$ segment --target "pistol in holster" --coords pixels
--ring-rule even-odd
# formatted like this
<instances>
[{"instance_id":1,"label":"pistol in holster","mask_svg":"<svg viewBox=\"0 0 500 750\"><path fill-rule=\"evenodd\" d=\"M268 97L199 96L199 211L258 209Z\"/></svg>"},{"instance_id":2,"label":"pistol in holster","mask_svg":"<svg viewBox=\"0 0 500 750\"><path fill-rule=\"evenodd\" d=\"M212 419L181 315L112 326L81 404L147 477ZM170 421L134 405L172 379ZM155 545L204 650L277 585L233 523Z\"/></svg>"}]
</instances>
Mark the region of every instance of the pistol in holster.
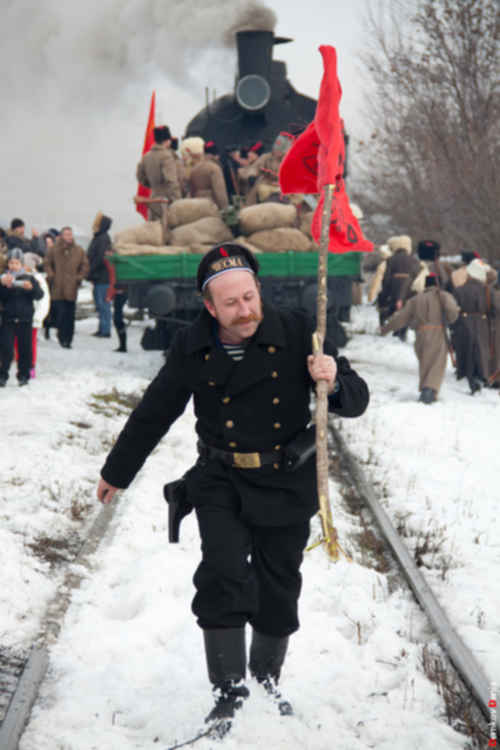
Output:
<instances>
[{"instance_id":1,"label":"pistol in holster","mask_svg":"<svg viewBox=\"0 0 500 750\"><path fill-rule=\"evenodd\" d=\"M302 431L291 441L287 444L284 450L283 461L283 466L286 471L291 472L295 471L305 463L316 451L316 432L315 425L311 425Z\"/></svg>"},{"instance_id":2,"label":"pistol in holster","mask_svg":"<svg viewBox=\"0 0 500 750\"><path fill-rule=\"evenodd\" d=\"M171 482L164 485L163 490L164 497L168 504L168 538L170 543L178 543L180 526L182 519L192 511L193 507L189 501L187 495L187 488L185 478L182 478Z\"/></svg>"}]
</instances>

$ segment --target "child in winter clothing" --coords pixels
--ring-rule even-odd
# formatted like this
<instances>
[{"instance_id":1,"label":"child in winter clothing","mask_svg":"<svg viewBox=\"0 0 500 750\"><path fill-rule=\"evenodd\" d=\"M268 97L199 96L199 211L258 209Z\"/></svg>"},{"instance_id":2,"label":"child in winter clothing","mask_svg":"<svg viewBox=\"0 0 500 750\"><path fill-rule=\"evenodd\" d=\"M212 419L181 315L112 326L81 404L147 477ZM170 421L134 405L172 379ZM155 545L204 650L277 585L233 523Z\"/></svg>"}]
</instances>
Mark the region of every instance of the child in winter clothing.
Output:
<instances>
[{"instance_id":1,"label":"child in winter clothing","mask_svg":"<svg viewBox=\"0 0 500 750\"><path fill-rule=\"evenodd\" d=\"M45 278L43 274L36 270L42 260L39 256L33 253L24 253L24 270L35 278L43 292L43 298L34 301L34 312L32 324L32 360L30 372L30 378L34 378L36 373L37 347L37 341L38 329L42 327L44 320L48 314L50 309L50 292ZM18 358L17 353L17 338L16 341L16 362Z\"/></svg>"},{"instance_id":2,"label":"child in winter clothing","mask_svg":"<svg viewBox=\"0 0 500 750\"><path fill-rule=\"evenodd\" d=\"M0 386L5 386L8 379L10 367L14 352L14 341L17 336L19 355L18 377L19 385L27 385L29 381L32 352L32 343L31 332L34 310L33 301L42 298L43 292L37 280L31 275L26 273L23 268L23 252L18 248L12 248L9 254L8 269L0 278L0 301L3 305L2 318L2 326L0 330Z\"/></svg>"}]
</instances>

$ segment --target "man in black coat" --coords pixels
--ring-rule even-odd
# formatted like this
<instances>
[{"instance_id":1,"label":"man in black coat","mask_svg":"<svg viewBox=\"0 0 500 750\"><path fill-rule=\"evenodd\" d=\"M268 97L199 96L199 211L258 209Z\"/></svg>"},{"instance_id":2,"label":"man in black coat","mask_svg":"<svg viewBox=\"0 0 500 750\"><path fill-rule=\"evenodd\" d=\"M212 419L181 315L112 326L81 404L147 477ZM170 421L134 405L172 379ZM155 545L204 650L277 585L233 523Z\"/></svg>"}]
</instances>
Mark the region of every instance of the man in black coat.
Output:
<instances>
[{"instance_id":1,"label":"man in black coat","mask_svg":"<svg viewBox=\"0 0 500 750\"><path fill-rule=\"evenodd\" d=\"M97 495L102 502L109 502L117 488L126 488L193 395L200 459L186 475L187 497L196 510L202 542L202 559L194 577L196 592L192 607L204 635L209 677L216 689L216 705L206 720L226 725L249 691L243 683L246 667L245 626L248 621L253 629L249 669L275 699L280 699L276 687L290 635L299 628L297 608L301 585L300 565L309 534L309 521L318 510L315 460L313 455L292 473L284 468L287 449L309 424L311 390L319 379L329 381L329 409L340 416L357 417L365 411L369 398L367 385L351 368L349 362L326 343L326 355L311 356L312 323L300 313L277 310L261 302L257 261L250 251L234 242L213 248L200 263L197 282L206 307L195 322L177 333L164 365L129 418L103 468ZM288 702L277 700L282 713L292 712Z\"/></svg>"},{"instance_id":2,"label":"man in black coat","mask_svg":"<svg viewBox=\"0 0 500 750\"><path fill-rule=\"evenodd\" d=\"M107 338L111 337L111 303L106 299L110 281L108 267L105 261L105 256L111 249L111 240L108 232L112 223L112 219L98 212L94 220L92 227L94 234L87 250L87 255L89 263L89 270L87 278L93 283L93 294L96 311L98 315L98 329L93 335Z\"/></svg>"}]
</instances>

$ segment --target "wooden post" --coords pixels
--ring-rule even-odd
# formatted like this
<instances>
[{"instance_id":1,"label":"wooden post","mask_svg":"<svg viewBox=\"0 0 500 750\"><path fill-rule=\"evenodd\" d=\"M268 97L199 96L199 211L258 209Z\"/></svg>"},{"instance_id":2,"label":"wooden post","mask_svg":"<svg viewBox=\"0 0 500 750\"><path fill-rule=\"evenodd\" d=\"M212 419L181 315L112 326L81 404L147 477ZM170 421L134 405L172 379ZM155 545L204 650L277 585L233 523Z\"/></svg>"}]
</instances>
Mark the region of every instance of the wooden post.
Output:
<instances>
[{"instance_id":1,"label":"wooden post","mask_svg":"<svg viewBox=\"0 0 500 750\"><path fill-rule=\"evenodd\" d=\"M323 536L322 542L326 545L327 554L333 560L337 561L339 556L336 530L333 524L329 497L328 468L327 426L328 414L328 382L321 380L316 385L316 460L319 507ZM318 273L317 282L318 286L316 331L313 335L313 354L323 353L324 342L326 334L327 298L327 273L329 234L334 185L326 185L324 189L325 198L322 216L322 224L320 244L318 256Z\"/></svg>"}]
</instances>

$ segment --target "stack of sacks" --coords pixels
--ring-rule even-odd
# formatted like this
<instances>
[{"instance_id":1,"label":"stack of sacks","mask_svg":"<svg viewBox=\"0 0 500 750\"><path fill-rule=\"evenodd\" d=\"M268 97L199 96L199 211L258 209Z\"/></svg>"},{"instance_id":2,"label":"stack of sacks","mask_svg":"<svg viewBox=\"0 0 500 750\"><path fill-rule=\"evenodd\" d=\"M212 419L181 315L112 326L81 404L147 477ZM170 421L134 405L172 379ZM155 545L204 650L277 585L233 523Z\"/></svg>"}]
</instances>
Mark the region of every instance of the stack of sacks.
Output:
<instances>
[{"instance_id":1,"label":"stack of sacks","mask_svg":"<svg viewBox=\"0 0 500 750\"><path fill-rule=\"evenodd\" d=\"M295 205L270 202L244 207L239 214L239 223L242 236L236 241L246 242L248 246L254 247L263 252L281 252L292 251L305 252L312 249L312 244L310 239L304 232L297 228L297 211Z\"/></svg>"},{"instance_id":2,"label":"stack of sacks","mask_svg":"<svg viewBox=\"0 0 500 750\"><path fill-rule=\"evenodd\" d=\"M206 253L213 245L232 240L233 236L231 231L220 217L219 209L214 202L207 198L185 198L173 202L168 209L168 220L170 243L177 246L189 246L192 253Z\"/></svg>"},{"instance_id":3,"label":"stack of sacks","mask_svg":"<svg viewBox=\"0 0 500 750\"><path fill-rule=\"evenodd\" d=\"M115 235L113 244L115 252L120 255L176 255L189 252L189 248L185 246L173 246L164 244L164 233L162 225L160 221L148 221L136 226L123 230Z\"/></svg>"}]
</instances>

